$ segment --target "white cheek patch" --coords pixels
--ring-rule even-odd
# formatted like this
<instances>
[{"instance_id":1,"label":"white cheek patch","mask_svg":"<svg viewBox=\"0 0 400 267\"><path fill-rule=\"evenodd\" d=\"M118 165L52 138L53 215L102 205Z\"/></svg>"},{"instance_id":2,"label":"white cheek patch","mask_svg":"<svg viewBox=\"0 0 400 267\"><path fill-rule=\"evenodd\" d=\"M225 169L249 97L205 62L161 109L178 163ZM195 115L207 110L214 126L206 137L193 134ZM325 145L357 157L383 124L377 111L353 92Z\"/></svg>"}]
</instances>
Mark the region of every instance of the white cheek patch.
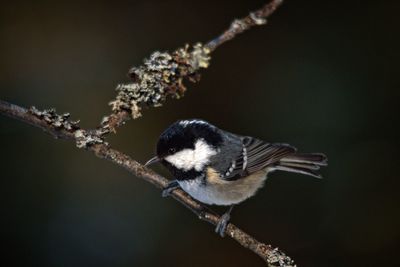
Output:
<instances>
[{"instance_id":1,"label":"white cheek patch","mask_svg":"<svg viewBox=\"0 0 400 267\"><path fill-rule=\"evenodd\" d=\"M209 163L209 158L217 153L217 151L207 144L202 138L196 141L194 149L184 149L172 155L165 157L164 159L176 167L185 171L193 169L197 171L201 171L205 165Z\"/></svg>"}]
</instances>

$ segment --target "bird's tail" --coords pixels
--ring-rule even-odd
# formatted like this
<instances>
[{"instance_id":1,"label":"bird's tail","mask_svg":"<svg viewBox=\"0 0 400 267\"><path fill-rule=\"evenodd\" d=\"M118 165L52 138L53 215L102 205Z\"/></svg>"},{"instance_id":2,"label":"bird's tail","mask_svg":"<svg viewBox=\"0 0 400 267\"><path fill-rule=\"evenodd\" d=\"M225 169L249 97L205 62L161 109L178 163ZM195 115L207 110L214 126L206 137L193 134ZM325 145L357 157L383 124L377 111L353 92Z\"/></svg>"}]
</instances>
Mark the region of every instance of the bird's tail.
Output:
<instances>
[{"instance_id":1,"label":"bird's tail","mask_svg":"<svg viewBox=\"0 0 400 267\"><path fill-rule=\"evenodd\" d=\"M322 176L317 172L321 166L327 166L327 158L324 154L320 153L296 153L286 156L279 160L273 168L274 170L278 170L290 172L299 173L312 176L318 178L322 178Z\"/></svg>"}]
</instances>

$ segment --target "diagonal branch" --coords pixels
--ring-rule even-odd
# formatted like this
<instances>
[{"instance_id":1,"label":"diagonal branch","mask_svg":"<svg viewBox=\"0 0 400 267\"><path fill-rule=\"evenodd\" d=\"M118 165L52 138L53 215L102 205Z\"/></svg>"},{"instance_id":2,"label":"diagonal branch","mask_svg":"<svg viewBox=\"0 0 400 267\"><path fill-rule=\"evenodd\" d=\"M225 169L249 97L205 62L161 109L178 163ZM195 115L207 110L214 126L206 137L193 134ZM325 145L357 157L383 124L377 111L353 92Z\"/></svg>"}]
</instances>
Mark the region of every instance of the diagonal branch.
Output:
<instances>
[{"instance_id":1,"label":"diagonal branch","mask_svg":"<svg viewBox=\"0 0 400 267\"><path fill-rule=\"evenodd\" d=\"M61 115L57 115L54 110L39 111L35 108L26 109L22 107L0 100L0 113L41 129L57 138L76 141L79 148L80 143L91 140L90 131L85 131L79 128L76 123L67 120L68 114ZM86 143L85 149L92 152L98 157L107 160L125 169L134 175L141 178L159 188L165 188L169 180L142 165L125 154L112 148L106 142L95 142L91 143ZM295 266L293 260L278 249L260 242L231 223L229 223L226 230L226 234L244 247L252 251L261 257L270 266L291 267ZM172 197L196 214L200 219L215 225L219 222L220 217L205 206L192 198L181 189L176 189L171 194ZM72 123L73 127L69 127Z\"/></svg>"},{"instance_id":2,"label":"diagonal branch","mask_svg":"<svg viewBox=\"0 0 400 267\"><path fill-rule=\"evenodd\" d=\"M111 132L115 133L117 128L121 126L131 118L135 119L140 117L142 108L151 106L158 107L169 97L181 98L186 90L184 85L184 81L198 82L200 78L199 70L208 68L211 60L211 53L217 48L223 44L255 26L266 24L268 18L283 2L283 0L272 0L262 7L243 18L234 20L231 24L230 27L217 37L205 44L198 43L194 45L187 45L172 52L154 52L149 58L144 60L144 65L137 67L133 67L128 71L128 76L132 81L129 83L119 84L116 89L117 93L115 100L111 101L112 111L110 115L104 117L97 131L98 136L103 136Z\"/></svg>"}]
</instances>

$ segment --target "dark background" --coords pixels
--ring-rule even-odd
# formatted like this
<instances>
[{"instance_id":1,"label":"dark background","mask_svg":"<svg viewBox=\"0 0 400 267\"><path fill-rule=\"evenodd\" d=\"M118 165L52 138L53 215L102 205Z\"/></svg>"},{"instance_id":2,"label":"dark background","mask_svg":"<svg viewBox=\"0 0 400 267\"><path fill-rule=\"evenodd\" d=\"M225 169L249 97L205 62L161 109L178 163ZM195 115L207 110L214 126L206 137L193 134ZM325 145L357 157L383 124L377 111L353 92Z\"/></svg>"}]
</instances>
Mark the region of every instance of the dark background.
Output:
<instances>
[{"instance_id":1,"label":"dark background","mask_svg":"<svg viewBox=\"0 0 400 267\"><path fill-rule=\"evenodd\" d=\"M233 222L260 240L281 248L294 258L299 266L399 266L397 255L400 243L399 150L399 1L287 1L271 18L268 25L254 29L221 47L214 53L210 68L204 71L201 83L188 85L188 92L182 100L169 100L163 107L145 110L143 118L130 122L108 140L112 145L142 162L152 156L158 135L173 121L185 118L203 118L229 131L258 137L271 142L288 142L307 152L325 152L329 157L329 167L322 170L324 180L288 173L274 173L257 196L240 205L233 211ZM260 259L228 238L220 239L210 225L200 221L189 211L171 199L162 199L159 190L112 164L98 159L69 142L56 140L25 124L0 116L1 212L0 234L3 247L0 258L13 266L264 266ZM258 1L117 1L82 3L52 1L2 2L0 9L0 98L17 104L42 108L56 107L59 112L70 112L73 119L81 119L82 127L95 127L109 111L107 104L115 95L114 89L118 83L127 81L126 72L132 65L138 65L155 50L172 50L185 44L209 40L224 30L235 17L242 17L265 2ZM157 165L156 170L169 177L165 170Z\"/></svg>"}]
</instances>

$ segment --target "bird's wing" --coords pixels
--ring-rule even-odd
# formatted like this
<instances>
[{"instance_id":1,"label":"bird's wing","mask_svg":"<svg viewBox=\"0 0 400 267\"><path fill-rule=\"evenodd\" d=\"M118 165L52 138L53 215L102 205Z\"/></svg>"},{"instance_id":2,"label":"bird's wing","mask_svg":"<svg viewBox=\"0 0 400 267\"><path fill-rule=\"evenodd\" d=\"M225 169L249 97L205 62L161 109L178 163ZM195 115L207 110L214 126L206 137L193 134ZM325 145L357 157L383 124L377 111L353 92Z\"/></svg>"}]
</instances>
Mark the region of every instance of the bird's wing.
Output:
<instances>
[{"instance_id":1,"label":"bird's wing","mask_svg":"<svg viewBox=\"0 0 400 267\"><path fill-rule=\"evenodd\" d=\"M232 165L229 168L224 175L224 179L229 180L233 180L241 178L266 168L266 167L271 166L278 161L287 155L292 154L296 152L295 148L287 144L275 143L267 143L261 140L251 137L242 137L242 153L232 161Z\"/></svg>"}]
</instances>

